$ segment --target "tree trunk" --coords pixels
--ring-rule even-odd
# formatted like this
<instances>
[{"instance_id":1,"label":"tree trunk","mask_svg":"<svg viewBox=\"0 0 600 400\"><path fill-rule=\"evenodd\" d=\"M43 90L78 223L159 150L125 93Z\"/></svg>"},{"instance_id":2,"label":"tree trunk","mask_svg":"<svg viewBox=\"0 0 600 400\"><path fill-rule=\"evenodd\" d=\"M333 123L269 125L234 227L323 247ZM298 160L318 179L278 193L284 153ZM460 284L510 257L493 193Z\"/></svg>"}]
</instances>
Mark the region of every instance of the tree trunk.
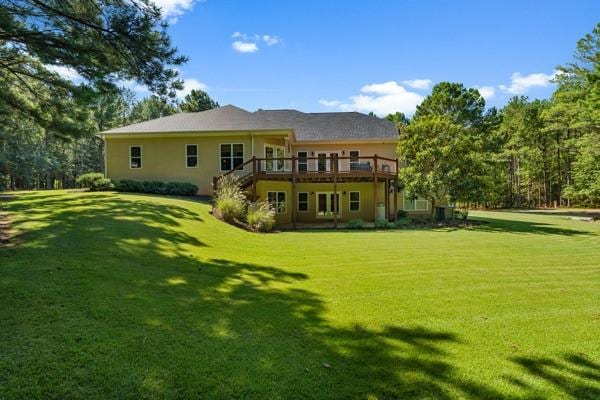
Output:
<instances>
[{"instance_id":1,"label":"tree trunk","mask_svg":"<svg viewBox=\"0 0 600 400\"><path fill-rule=\"evenodd\" d=\"M557 130L556 136L557 150L557 162L558 184L558 203L559 207L561 206L562 202L562 178L561 163L560 138L560 134Z\"/></svg>"}]
</instances>

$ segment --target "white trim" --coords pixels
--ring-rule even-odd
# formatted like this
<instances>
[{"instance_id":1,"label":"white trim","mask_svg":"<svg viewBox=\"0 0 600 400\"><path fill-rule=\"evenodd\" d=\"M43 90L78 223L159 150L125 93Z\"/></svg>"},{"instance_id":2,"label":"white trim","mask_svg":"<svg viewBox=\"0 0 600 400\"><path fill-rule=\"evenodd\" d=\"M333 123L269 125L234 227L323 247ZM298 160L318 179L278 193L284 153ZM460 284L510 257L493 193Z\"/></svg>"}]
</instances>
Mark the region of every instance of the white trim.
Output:
<instances>
[{"instance_id":1,"label":"white trim","mask_svg":"<svg viewBox=\"0 0 600 400\"><path fill-rule=\"evenodd\" d=\"M143 169L144 162L143 159L143 146L141 145L129 145L128 158L129 169ZM131 157L132 159L131 151L132 147L139 147L140 149L140 157L139 155L140 161L140 167L138 168L133 168L131 165Z\"/></svg>"},{"instance_id":2,"label":"white trim","mask_svg":"<svg viewBox=\"0 0 600 400\"><path fill-rule=\"evenodd\" d=\"M275 193L275 205L274 203L275 209L275 213L279 215L287 215L288 213L289 206L288 197L287 191L273 190L269 191L267 191L267 202L269 202L269 193ZM285 197L284 203L285 205L285 211L286 212L282 213L278 211L279 207L278 194L280 193L284 193Z\"/></svg>"},{"instance_id":3,"label":"white trim","mask_svg":"<svg viewBox=\"0 0 600 400\"><path fill-rule=\"evenodd\" d=\"M334 218L334 214L332 213L325 215L319 215L319 201L318 199L320 194L327 194L326 201L326 206L331 204L331 196L335 193L332 191L330 192L315 192L315 218L321 219L325 219ZM342 208L341 193L337 191L338 211L337 218L341 218L342 214ZM330 208L329 206L325 208Z\"/></svg>"},{"instance_id":4,"label":"white trim","mask_svg":"<svg viewBox=\"0 0 600 400\"><path fill-rule=\"evenodd\" d=\"M199 148L198 144L195 144L191 143L189 144L185 144L184 147L184 159L185 167L191 169L198 168L199 166ZM195 154L196 160L196 165L192 167L188 166L188 158L187 149L188 146L195 146L196 148L196 156Z\"/></svg>"},{"instance_id":5,"label":"white trim","mask_svg":"<svg viewBox=\"0 0 600 400\"><path fill-rule=\"evenodd\" d=\"M310 209L310 192L297 192L296 211L300 213L309 213ZM306 194L307 196L307 198L306 203L307 207L306 211L303 211L299 210L299 206L300 202L299 197L300 194Z\"/></svg>"},{"instance_id":6,"label":"white trim","mask_svg":"<svg viewBox=\"0 0 600 400\"><path fill-rule=\"evenodd\" d=\"M234 156L233 155L233 145L241 144L242 146L242 163L244 162L245 152L245 145L244 143L236 142L227 142L223 143L219 143L218 146L218 162L219 166L218 167L220 172L226 172L231 170L234 168L233 161ZM231 147L231 157L230 155L231 163L231 169L227 169L225 170L221 169L221 145L230 145Z\"/></svg>"},{"instance_id":7,"label":"white trim","mask_svg":"<svg viewBox=\"0 0 600 400\"><path fill-rule=\"evenodd\" d=\"M362 204L361 197L361 192L359 191L349 191L348 194L348 211L351 212L360 212L361 210L361 202ZM356 203L356 201L352 201L351 198L351 194L354 193L358 193L359 198L358 199L358 208L357 210L353 210L351 209L351 205L353 202Z\"/></svg>"}]
</instances>

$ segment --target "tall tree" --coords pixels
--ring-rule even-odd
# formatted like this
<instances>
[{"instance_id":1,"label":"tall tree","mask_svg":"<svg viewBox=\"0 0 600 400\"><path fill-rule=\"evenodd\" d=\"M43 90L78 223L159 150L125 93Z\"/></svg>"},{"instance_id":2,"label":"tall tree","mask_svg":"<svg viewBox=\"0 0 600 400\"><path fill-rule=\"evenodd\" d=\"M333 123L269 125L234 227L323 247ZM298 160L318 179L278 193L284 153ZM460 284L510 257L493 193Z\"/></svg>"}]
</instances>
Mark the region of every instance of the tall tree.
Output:
<instances>
[{"instance_id":1,"label":"tall tree","mask_svg":"<svg viewBox=\"0 0 600 400\"><path fill-rule=\"evenodd\" d=\"M213 100L205 91L193 89L189 94L185 96L184 100L179 104L179 108L184 112L198 112L208 110L219 107L219 103Z\"/></svg>"},{"instance_id":2,"label":"tall tree","mask_svg":"<svg viewBox=\"0 0 600 400\"><path fill-rule=\"evenodd\" d=\"M488 116L485 112L485 102L477 90L465 88L462 84L443 82L434 87L431 94L419 106L410 124L400 131L398 150L400 157L404 160L406 167L401 170L400 178L407 192L427 197L432 205L432 214L435 210L435 205L447 201L454 201L462 205L466 215L471 203L483 201L486 183L485 172L487 167L484 153L488 147L486 143L488 138L487 131L494 125L491 121L495 116L494 112Z\"/></svg>"},{"instance_id":3,"label":"tall tree","mask_svg":"<svg viewBox=\"0 0 600 400\"><path fill-rule=\"evenodd\" d=\"M404 113L400 112L397 112L393 114L389 114L384 118L392 122L393 122L399 130L408 125L409 124L409 120Z\"/></svg>"},{"instance_id":4,"label":"tall tree","mask_svg":"<svg viewBox=\"0 0 600 400\"><path fill-rule=\"evenodd\" d=\"M479 126L484 123L484 119L485 101L478 91L472 88L465 88L463 84L447 82L441 82L433 87L432 92L417 108L413 118L413 120L428 116L435 115L439 116L443 115L448 117L454 122L465 127Z\"/></svg>"},{"instance_id":5,"label":"tall tree","mask_svg":"<svg viewBox=\"0 0 600 400\"><path fill-rule=\"evenodd\" d=\"M134 104L131 111L129 122L135 123L167 116L176 113L176 108L166 101L156 96L151 96Z\"/></svg>"},{"instance_id":6,"label":"tall tree","mask_svg":"<svg viewBox=\"0 0 600 400\"><path fill-rule=\"evenodd\" d=\"M122 80L134 80L146 86L160 97L174 96L176 90L181 88L181 83L177 78L177 71L174 67L186 61L171 44L159 9L149 0L124 1L104 0L91 1L85 0L0 0L0 100L16 112L29 116L41 126L66 135L73 135L74 131L55 116L65 115L64 105L47 98L35 96L37 86L43 85L52 94L58 93L67 97L75 104L89 104L93 93L114 90L116 83ZM85 84L75 84L48 69L68 71L81 77Z\"/></svg>"}]
</instances>

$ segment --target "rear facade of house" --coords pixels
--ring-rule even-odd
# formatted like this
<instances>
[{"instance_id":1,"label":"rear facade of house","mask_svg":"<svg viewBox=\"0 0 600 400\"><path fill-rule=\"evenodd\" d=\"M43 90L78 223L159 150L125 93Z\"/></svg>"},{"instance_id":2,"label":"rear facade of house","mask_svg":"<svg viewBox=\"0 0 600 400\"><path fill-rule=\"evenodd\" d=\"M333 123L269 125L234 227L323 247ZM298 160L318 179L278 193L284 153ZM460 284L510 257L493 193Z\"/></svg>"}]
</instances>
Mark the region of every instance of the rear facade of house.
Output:
<instances>
[{"instance_id":1,"label":"rear facade of house","mask_svg":"<svg viewBox=\"0 0 600 400\"><path fill-rule=\"evenodd\" d=\"M398 188L397 175L398 163L396 153L397 131L394 125L386 120L354 112L334 113L305 113L294 110L260 110L252 113L231 105L196 113L182 113L106 131L102 133L105 144L105 165L107 177L117 181L123 179L191 182L198 186L198 195L211 195L223 175L238 174L250 200L269 201L275 209L277 224L311 223L333 221L394 219L400 209L410 213L429 213L427 200L407 196Z\"/></svg>"}]
</instances>

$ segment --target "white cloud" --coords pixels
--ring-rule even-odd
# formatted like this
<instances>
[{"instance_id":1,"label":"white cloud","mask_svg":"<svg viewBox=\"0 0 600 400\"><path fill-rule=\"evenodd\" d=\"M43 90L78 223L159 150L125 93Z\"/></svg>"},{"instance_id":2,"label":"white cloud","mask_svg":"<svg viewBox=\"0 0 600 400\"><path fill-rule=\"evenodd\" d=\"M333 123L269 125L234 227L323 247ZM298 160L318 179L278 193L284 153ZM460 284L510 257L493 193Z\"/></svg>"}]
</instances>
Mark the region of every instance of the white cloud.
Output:
<instances>
[{"instance_id":1,"label":"white cloud","mask_svg":"<svg viewBox=\"0 0 600 400\"><path fill-rule=\"evenodd\" d=\"M406 80L402 81L402 83L412 88L417 89L425 90L431 88L433 84L433 81L429 79L415 79L413 80Z\"/></svg>"},{"instance_id":2,"label":"white cloud","mask_svg":"<svg viewBox=\"0 0 600 400\"><path fill-rule=\"evenodd\" d=\"M206 91L207 87L207 85L193 78L183 79L183 89L179 91L178 90L177 97L182 98L183 98L193 90L201 90Z\"/></svg>"},{"instance_id":3,"label":"white cloud","mask_svg":"<svg viewBox=\"0 0 600 400\"><path fill-rule=\"evenodd\" d=\"M238 39L232 43L233 49L241 53L253 53L259 50L259 44L263 43L270 47L279 43L281 43L281 39L274 35L265 34L261 35L254 33L256 34L249 35L242 32L237 31L232 34L231 38Z\"/></svg>"},{"instance_id":4,"label":"white cloud","mask_svg":"<svg viewBox=\"0 0 600 400\"><path fill-rule=\"evenodd\" d=\"M161 9L163 17L164 18L168 19L171 24L177 22L177 19L186 12L192 9L197 0L153 0L153 3Z\"/></svg>"},{"instance_id":5,"label":"white cloud","mask_svg":"<svg viewBox=\"0 0 600 400\"><path fill-rule=\"evenodd\" d=\"M417 105L423 101L424 97L420 94L409 91L395 81L389 81L382 83L376 83L363 86L360 94L350 97L348 102L344 102L337 100L320 100L319 103L324 106L338 109L344 111L357 111L367 113L372 111L379 116L384 116L391 113L402 112L408 115L413 115Z\"/></svg>"},{"instance_id":6,"label":"white cloud","mask_svg":"<svg viewBox=\"0 0 600 400\"><path fill-rule=\"evenodd\" d=\"M127 80L119 82L119 85L134 92L136 95L141 96L145 96L150 94L150 92L147 87L132 80Z\"/></svg>"},{"instance_id":7,"label":"white cloud","mask_svg":"<svg viewBox=\"0 0 600 400\"><path fill-rule=\"evenodd\" d=\"M556 73L551 74L539 73L535 73L523 76L520 72L514 72L511 77L511 82L509 86L503 85L499 85L499 87L502 91L517 95L526 93L531 87L546 87L551 84L551 80L555 77Z\"/></svg>"},{"instance_id":8,"label":"white cloud","mask_svg":"<svg viewBox=\"0 0 600 400\"><path fill-rule=\"evenodd\" d=\"M276 36L268 35L264 35L263 34L262 39L268 46L276 45L275 44L279 43L280 39Z\"/></svg>"},{"instance_id":9,"label":"white cloud","mask_svg":"<svg viewBox=\"0 0 600 400\"><path fill-rule=\"evenodd\" d=\"M259 49L256 43L240 41L234 41L232 44L233 49L238 52L243 53L253 53L259 50Z\"/></svg>"},{"instance_id":10,"label":"white cloud","mask_svg":"<svg viewBox=\"0 0 600 400\"><path fill-rule=\"evenodd\" d=\"M482 97L487 101L495 96L495 88L492 86L483 86L479 87L475 87L479 92Z\"/></svg>"},{"instance_id":11,"label":"white cloud","mask_svg":"<svg viewBox=\"0 0 600 400\"><path fill-rule=\"evenodd\" d=\"M82 77L72 68L64 66L52 65L45 65L46 68L51 71L56 73L62 77L64 79L73 80L82 79Z\"/></svg>"}]
</instances>

